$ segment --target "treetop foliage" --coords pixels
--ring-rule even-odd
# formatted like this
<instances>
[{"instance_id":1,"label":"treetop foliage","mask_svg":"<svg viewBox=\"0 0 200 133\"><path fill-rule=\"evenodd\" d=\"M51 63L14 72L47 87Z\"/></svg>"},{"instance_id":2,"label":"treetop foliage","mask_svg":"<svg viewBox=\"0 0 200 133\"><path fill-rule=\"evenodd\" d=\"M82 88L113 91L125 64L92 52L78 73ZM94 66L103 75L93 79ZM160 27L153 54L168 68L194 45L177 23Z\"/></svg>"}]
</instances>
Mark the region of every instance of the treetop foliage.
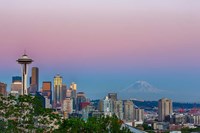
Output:
<instances>
[{"instance_id":1,"label":"treetop foliage","mask_svg":"<svg viewBox=\"0 0 200 133\"><path fill-rule=\"evenodd\" d=\"M6 97L0 95L0 133L36 133L128 133L131 131L127 128L122 126L122 121L120 121L116 116L108 117L110 116L93 117L89 117L87 121L84 121L84 120L80 118L76 118L62 119L62 117L51 109L46 109L42 107L42 103L40 97L27 95L16 97L10 95Z\"/></svg>"}]
</instances>

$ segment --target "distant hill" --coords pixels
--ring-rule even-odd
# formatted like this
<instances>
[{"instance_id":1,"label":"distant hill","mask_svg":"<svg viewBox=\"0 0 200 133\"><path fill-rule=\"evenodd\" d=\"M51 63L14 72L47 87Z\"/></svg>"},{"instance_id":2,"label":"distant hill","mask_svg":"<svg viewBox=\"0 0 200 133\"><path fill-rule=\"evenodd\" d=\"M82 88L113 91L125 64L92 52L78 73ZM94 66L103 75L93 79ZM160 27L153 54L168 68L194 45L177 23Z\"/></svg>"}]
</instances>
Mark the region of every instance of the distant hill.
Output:
<instances>
[{"instance_id":1,"label":"distant hill","mask_svg":"<svg viewBox=\"0 0 200 133\"><path fill-rule=\"evenodd\" d=\"M137 107L142 108L146 108L149 109L147 108L151 109L157 107L158 107L158 101L141 101L133 100L134 103ZM187 103L173 102L173 108L176 109L182 108L187 109L196 108L200 108L200 104L198 103Z\"/></svg>"}]
</instances>

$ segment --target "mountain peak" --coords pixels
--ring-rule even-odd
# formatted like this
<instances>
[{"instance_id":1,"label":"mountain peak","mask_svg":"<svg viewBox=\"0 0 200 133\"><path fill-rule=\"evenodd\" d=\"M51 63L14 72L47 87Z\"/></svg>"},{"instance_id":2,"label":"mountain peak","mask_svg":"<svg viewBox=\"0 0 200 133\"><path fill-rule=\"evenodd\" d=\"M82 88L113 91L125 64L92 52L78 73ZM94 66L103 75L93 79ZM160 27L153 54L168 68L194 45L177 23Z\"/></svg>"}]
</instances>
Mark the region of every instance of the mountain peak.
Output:
<instances>
[{"instance_id":1,"label":"mountain peak","mask_svg":"<svg viewBox=\"0 0 200 133\"><path fill-rule=\"evenodd\" d=\"M146 81L140 80L138 81L137 81L130 85L125 89L122 91L131 92L136 92L151 93L158 93L164 91L159 89L158 89Z\"/></svg>"}]
</instances>

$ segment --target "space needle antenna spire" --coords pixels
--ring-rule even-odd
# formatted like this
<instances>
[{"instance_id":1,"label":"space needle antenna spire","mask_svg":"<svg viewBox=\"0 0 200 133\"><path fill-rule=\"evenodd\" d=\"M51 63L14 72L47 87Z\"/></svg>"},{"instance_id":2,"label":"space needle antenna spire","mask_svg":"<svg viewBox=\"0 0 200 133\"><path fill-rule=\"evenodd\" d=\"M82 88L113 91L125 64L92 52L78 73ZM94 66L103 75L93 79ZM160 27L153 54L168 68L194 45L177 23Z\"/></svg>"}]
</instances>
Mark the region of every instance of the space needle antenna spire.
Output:
<instances>
[{"instance_id":1,"label":"space needle antenna spire","mask_svg":"<svg viewBox=\"0 0 200 133\"><path fill-rule=\"evenodd\" d=\"M21 95L27 95L28 94L27 89L27 80L28 66L30 64L34 61L26 55L26 50L24 50L24 55L21 56L23 57L20 57L17 61L20 65L21 63L22 71L22 82L23 82L22 86L22 90Z\"/></svg>"}]
</instances>

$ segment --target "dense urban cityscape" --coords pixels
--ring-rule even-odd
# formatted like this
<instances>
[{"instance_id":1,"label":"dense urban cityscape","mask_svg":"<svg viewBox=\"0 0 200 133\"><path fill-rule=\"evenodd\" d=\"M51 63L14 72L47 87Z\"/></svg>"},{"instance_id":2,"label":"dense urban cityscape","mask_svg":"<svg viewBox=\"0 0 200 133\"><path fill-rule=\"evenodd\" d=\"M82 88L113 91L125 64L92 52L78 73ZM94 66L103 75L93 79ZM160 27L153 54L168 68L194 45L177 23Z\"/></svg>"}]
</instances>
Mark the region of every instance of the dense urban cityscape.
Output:
<instances>
[{"instance_id":1,"label":"dense urban cityscape","mask_svg":"<svg viewBox=\"0 0 200 133\"><path fill-rule=\"evenodd\" d=\"M87 97L85 93L78 90L78 85L73 81L69 86L62 82L62 76L58 74L53 78L53 82L51 81L42 81L42 86L40 89L39 82L39 67L31 67L31 75L29 79L29 87L27 87L28 75L28 64L30 64L34 61L25 54L24 55L16 61L21 64L22 70L22 76L13 76L10 91L7 91L7 84L0 82L0 93L5 97L11 95L15 97L19 97L21 95L30 95L33 97L38 96L41 100L43 108L52 109L60 115L61 115L63 119L76 118L81 118L86 120L90 117L111 116L116 115L119 120L123 121L123 123L131 128L136 132L141 132L145 130L146 132L153 131L161 131L165 132L167 131L176 132L180 131L185 128L192 129L197 129L200 124L200 110L194 106L187 108L173 108L173 103L171 99L165 98L158 100L157 106L149 103L140 107L139 102L143 102L145 101L130 100L132 99L122 100L118 99L118 94L114 92L108 92L108 95L101 99L91 100ZM135 102L138 104L136 106Z\"/></svg>"},{"instance_id":2,"label":"dense urban cityscape","mask_svg":"<svg viewBox=\"0 0 200 133\"><path fill-rule=\"evenodd\" d=\"M199 60L200 54L200 0L168 0L164 1L158 0L153 0L149 1L143 0L71 0L73 1L63 0L58 1L52 0L18 0L8 1L0 1L0 106L0 133L132 133L195 133L200 132L200 87L199 83L200 79L200 64Z\"/></svg>"}]
</instances>

